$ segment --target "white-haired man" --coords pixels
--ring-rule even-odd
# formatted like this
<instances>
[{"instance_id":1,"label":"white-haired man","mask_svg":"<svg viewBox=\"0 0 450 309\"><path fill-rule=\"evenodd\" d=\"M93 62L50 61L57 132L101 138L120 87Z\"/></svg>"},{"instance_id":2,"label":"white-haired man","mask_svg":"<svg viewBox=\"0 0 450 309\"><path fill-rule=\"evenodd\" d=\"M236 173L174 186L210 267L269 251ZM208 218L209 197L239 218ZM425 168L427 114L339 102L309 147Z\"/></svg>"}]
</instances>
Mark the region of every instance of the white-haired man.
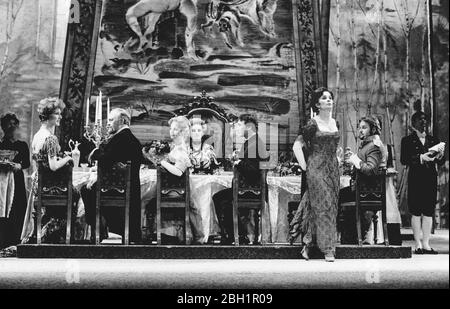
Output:
<instances>
[{"instance_id":1,"label":"white-haired man","mask_svg":"<svg viewBox=\"0 0 450 309\"><path fill-rule=\"evenodd\" d=\"M130 209L130 240L133 242L139 242L141 237L140 222L140 205L141 201L140 192L140 180L139 175L140 165L144 160L142 153L142 147L139 141L133 134L130 129L131 118L129 114L126 110L117 108L112 110L109 114L108 121L108 130L110 137L97 148L94 149L89 156L89 161L97 161L106 168L117 162L125 163L131 160L131 186ZM85 205L86 219L93 229L95 226L95 207L96 195L95 184L91 183L82 188L81 193ZM103 212L108 227L111 231L119 234L123 233L124 221L124 217L121 211L116 209L108 209L108 212ZM107 237L106 230L102 228L101 237L103 238Z\"/></svg>"}]
</instances>

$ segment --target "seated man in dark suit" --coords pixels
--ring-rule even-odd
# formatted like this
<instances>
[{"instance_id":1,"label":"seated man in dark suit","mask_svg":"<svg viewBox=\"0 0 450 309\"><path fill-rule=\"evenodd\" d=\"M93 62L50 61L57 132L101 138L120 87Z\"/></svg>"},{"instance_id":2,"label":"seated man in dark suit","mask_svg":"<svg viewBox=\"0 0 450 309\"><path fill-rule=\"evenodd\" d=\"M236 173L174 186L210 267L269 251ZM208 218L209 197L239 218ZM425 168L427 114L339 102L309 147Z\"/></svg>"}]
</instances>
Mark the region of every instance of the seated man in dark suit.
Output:
<instances>
[{"instance_id":1,"label":"seated man in dark suit","mask_svg":"<svg viewBox=\"0 0 450 309\"><path fill-rule=\"evenodd\" d=\"M345 157L346 163L352 165L364 175L369 176L373 176L378 174L383 161L383 155L382 151L384 147L379 138L377 138L380 134L380 129L378 124L378 120L374 117L364 117L359 124L359 138L361 141L359 148L358 153L354 154L350 151L346 152ZM340 226L341 234L341 243L354 243L356 240L356 234L354 212L349 213L344 215L344 226ZM355 192L351 186L340 190L340 195L339 199L340 203L355 201ZM363 236L368 231L373 213L368 212L365 214L360 214L366 218L362 222Z\"/></svg>"},{"instance_id":2,"label":"seated man in dark suit","mask_svg":"<svg viewBox=\"0 0 450 309\"><path fill-rule=\"evenodd\" d=\"M265 148L265 143L258 137L257 132L258 123L254 117L248 114L240 115L238 122L235 125L235 131L236 139L244 142L238 153L234 153L234 165L238 170L241 176L248 185L260 183L260 162L268 160L269 156ZM225 189L214 195L213 199L221 230L222 244L230 244L234 241L234 237L232 213L233 189ZM248 215L242 212L240 214L241 222L240 236L243 243L256 242L255 235L255 215L254 211L249 211ZM248 192L248 198L256 197L255 194Z\"/></svg>"},{"instance_id":3,"label":"seated man in dark suit","mask_svg":"<svg viewBox=\"0 0 450 309\"><path fill-rule=\"evenodd\" d=\"M123 109L113 109L109 115L108 124L109 138L92 151L89 157L90 161L98 161L105 168L119 162L124 164L131 160L131 185L130 208L130 241L135 242L139 242L141 237L140 220L141 203L140 182L139 169L140 171L140 165L144 160L142 153L142 147L138 139L132 133L129 127L131 120L129 113ZM95 184L90 183L81 189L81 193L85 206L86 220L93 230L95 229L95 214L96 192ZM124 228L124 220L123 209L108 209L108 212L103 212L107 221L108 228L113 232L119 234L123 234ZM101 238L107 237L106 230L102 226Z\"/></svg>"}]
</instances>

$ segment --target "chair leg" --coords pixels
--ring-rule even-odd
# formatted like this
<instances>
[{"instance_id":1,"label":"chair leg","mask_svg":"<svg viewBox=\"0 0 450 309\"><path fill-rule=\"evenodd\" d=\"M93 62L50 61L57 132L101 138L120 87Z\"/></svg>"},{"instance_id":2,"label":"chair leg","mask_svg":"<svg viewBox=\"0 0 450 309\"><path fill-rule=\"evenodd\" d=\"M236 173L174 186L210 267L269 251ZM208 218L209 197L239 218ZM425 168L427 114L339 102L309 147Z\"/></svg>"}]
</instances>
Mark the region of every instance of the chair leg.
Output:
<instances>
[{"instance_id":1,"label":"chair leg","mask_svg":"<svg viewBox=\"0 0 450 309\"><path fill-rule=\"evenodd\" d=\"M258 233L257 237L261 239L260 243L263 245L264 243L265 245L265 239L263 229L263 210L262 208L259 212L260 213L258 216L257 214L258 226ZM258 214L258 211L257 213ZM255 236L256 238L256 235Z\"/></svg>"},{"instance_id":2,"label":"chair leg","mask_svg":"<svg viewBox=\"0 0 450 309\"><path fill-rule=\"evenodd\" d=\"M360 211L358 203L357 202L355 206L356 220L357 231L358 241L358 245L361 246L362 246L361 224Z\"/></svg>"},{"instance_id":3,"label":"chair leg","mask_svg":"<svg viewBox=\"0 0 450 309\"><path fill-rule=\"evenodd\" d=\"M129 239L130 223L130 205L129 200L127 197L125 204L125 210L124 235L123 244L125 245L129 245L130 241Z\"/></svg>"},{"instance_id":4,"label":"chair leg","mask_svg":"<svg viewBox=\"0 0 450 309\"><path fill-rule=\"evenodd\" d=\"M99 245L101 241L100 240L100 200L101 196L100 195L100 190L98 190L96 198L96 213L95 236L95 245Z\"/></svg>"},{"instance_id":5,"label":"chair leg","mask_svg":"<svg viewBox=\"0 0 450 309\"><path fill-rule=\"evenodd\" d=\"M374 244L376 245L378 243L378 239L377 235L378 231L378 216L376 212L375 213L373 217L373 226L374 226L373 230L374 236L373 234L374 240Z\"/></svg>"},{"instance_id":6,"label":"chair leg","mask_svg":"<svg viewBox=\"0 0 450 309\"><path fill-rule=\"evenodd\" d=\"M157 231L157 245L161 245L162 244L161 237L161 229L162 225L161 220L161 206L159 200L157 203L156 215Z\"/></svg>"},{"instance_id":7,"label":"chair leg","mask_svg":"<svg viewBox=\"0 0 450 309\"><path fill-rule=\"evenodd\" d=\"M389 240L387 226L387 220L386 211L382 211L382 220L383 226L384 240L385 246L389 246Z\"/></svg>"},{"instance_id":8,"label":"chair leg","mask_svg":"<svg viewBox=\"0 0 450 309\"><path fill-rule=\"evenodd\" d=\"M69 245L71 240L71 233L72 217L73 201L72 194L72 190L69 188L67 204L67 214L66 233L66 244Z\"/></svg>"},{"instance_id":9,"label":"chair leg","mask_svg":"<svg viewBox=\"0 0 450 309\"><path fill-rule=\"evenodd\" d=\"M190 224L189 211L190 205L188 200L186 200L185 213L184 227L185 231L185 243L186 245L189 244L191 238L190 235L191 235L190 230Z\"/></svg>"},{"instance_id":10,"label":"chair leg","mask_svg":"<svg viewBox=\"0 0 450 309\"><path fill-rule=\"evenodd\" d=\"M42 234L41 226L42 224L42 200L40 196L40 194L38 194L37 205L36 213L37 211L36 218L36 230L37 244L39 245L41 244Z\"/></svg>"},{"instance_id":11,"label":"chair leg","mask_svg":"<svg viewBox=\"0 0 450 309\"><path fill-rule=\"evenodd\" d=\"M239 237L238 220L238 204L236 200L234 198L233 200L233 229L235 242L235 246L239 246L240 245L239 241Z\"/></svg>"}]
</instances>

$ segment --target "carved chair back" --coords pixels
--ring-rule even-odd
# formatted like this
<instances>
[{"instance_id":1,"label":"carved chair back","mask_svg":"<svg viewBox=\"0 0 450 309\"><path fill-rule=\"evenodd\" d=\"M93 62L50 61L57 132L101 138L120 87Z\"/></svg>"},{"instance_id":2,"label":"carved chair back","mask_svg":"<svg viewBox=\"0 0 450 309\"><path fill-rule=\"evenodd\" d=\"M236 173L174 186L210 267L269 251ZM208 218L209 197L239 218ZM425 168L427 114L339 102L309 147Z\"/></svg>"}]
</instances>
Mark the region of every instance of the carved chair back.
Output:
<instances>
[{"instance_id":1,"label":"carved chair back","mask_svg":"<svg viewBox=\"0 0 450 309\"><path fill-rule=\"evenodd\" d=\"M249 209L259 211L258 228L262 244L266 244L266 239L264 233L265 224L263 223L267 209L266 205L267 195L267 184L266 180L267 174L267 169L263 168L260 169L259 181L255 182L246 180L236 167L234 168L233 177L233 225L234 229L235 245L240 246L238 228L238 223L239 209Z\"/></svg>"},{"instance_id":2,"label":"carved chair back","mask_svg":"<svg viewBox=\"0 0 450 309\"><path fill-rule=\"evenodd\" d=\"M186 245L191 239L191 235L189 221L190 197L189 170L188 168L182 176L178 177L170 173L161 167L157 167L157 210L156 214L157 228L157 244L161 246L162 240L161 232L162 226L162 209L184 209L184 226L185 241Z\"/></svg>"},{"instance_id":3,"label":"carved chair back","mask_svg":"<svg viewBox=\"0 0 450 309\"><path fill-rule=\"evenodd\" d=\"M96 217L95 240L96 245L100 244L100 225L101 209L104 207L117 207L124 208L124 230L123 245L129 245L129 224L131 192L131 162L127 162L126 164L118 162L111 165L106 165L100 161L98 163L97 178L96 210Z\"/></svg>"},{"instance_id":4,"label":"carved chair back","mask_svg":"<svg viewBox=\"0 0 450 309\"><path fill-rule=\"evenodd\" d=\"M381 211L382 213L382 221L384 237L384 242L387 247L389 243L387 231L386 206L386 169L381 167L377 175L369 176L365 175L358 171L356 171L356 175L355 182L353 183L355 195L355 201L353 202L341 203L341 209L350 208L355 208L356 224L358 239L358 244L362 245L361 217L362 211L373 211L375 214L373 218L374 236L375 243L377 243L377 217L376 212Z\"/></svg>"},{"instance_id":5,"label":"carved chair back","mask_svg":"<svg viewBox=\"0 0 450 309\"><path fill-rule=\"evenodd\" d=\"M65 240L66 244L70 244L71 237L71 233L73 201L72 171L73 167L69 164L55 171L50 170L49 167L40 160L37 162L38 166L38 183L36 195L36 209L37 213L36 217L37 235L37 244L42 244L42 207L67 207L66 224L66 238Z\"/></svg>"}]
</instances>

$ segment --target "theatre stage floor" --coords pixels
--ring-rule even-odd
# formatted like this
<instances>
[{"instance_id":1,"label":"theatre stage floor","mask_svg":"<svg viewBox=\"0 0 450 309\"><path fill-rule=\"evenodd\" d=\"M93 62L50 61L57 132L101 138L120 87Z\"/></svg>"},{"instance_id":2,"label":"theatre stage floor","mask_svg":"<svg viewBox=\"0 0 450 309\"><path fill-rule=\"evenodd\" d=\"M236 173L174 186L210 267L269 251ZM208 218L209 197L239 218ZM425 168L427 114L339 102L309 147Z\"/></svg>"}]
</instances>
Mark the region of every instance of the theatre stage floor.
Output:
<instances>
[{"instance_id":1,"label":"theatre stage floor","mask_svg":"<svg viewBox=\"0 0 450 309\"><path fill-rule=\"evenodd\" d=\"M421 256L414 255L408 259L339 259L334 263L327 263L322 260L249 260L199 259L195 260L127 259L28 259L8 258L0 259L0 288L178 288L182 289L191 288L322 288L449 288L449 231L438 231L432 238L433 247L441 254L434 256L427 255ZM404 245L413 246L412 241L405 241Z\"/></svg>"},{"instance_id":2,"label":"theatre stage floor","mask_svg":"<svg viewBox=\"0 0 450 309\"><path fill-rule=\"evenodd\" d=\"M449 288L449 254L442 254L435 256L414 256L410 259L358 260L338 260L334 263L327 263L321 260L147 260L99 260L81 259L77 260L55 259L0 259L0 288L172 288L186 289L191 288L227 288L231 289L246 288L412 288Z\"/></svg>"}]
</instances>

